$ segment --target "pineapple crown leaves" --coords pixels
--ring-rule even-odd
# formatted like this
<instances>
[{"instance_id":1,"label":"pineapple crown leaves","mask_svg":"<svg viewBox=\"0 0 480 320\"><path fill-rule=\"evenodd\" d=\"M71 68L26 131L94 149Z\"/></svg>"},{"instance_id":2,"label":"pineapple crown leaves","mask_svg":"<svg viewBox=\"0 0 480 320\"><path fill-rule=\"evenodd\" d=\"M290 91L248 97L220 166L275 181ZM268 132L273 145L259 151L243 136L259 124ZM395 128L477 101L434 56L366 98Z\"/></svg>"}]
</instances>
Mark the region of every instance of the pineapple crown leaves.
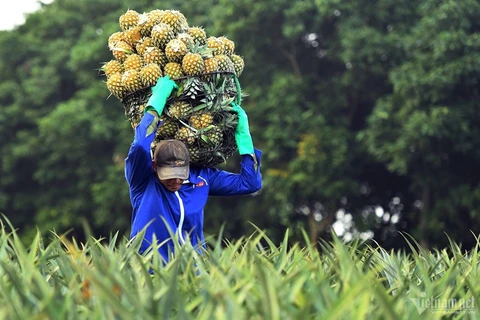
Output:
<instances>
[{"instance_id":1,"label":"pineapple crown leaves","mask_svg":"<svg viewBox=\"0 0 480 320\"><path fill-rule=\"evenodd\" d=\"M194 53L200 54L202 58L209 58L213 57L213 53L216 49L208 48L208 45L201 45L201 44L197 42L193 42L190 40L188 40L188 48L189 52Z\"/></svg>"}]
</instances>

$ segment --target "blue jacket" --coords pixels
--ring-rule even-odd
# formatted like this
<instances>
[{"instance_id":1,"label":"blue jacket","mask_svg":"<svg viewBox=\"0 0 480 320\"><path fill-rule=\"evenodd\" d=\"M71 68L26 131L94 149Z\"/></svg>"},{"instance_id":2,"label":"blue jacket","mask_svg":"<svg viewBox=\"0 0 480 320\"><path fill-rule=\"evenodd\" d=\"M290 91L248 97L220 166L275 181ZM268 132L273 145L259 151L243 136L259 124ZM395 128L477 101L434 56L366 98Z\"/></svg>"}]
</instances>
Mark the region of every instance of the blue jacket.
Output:
<instances>
[{"instance_id":1,"label":"blue jacket","mask_svg":"<svg viewBox=\"0 0 480 320\"><path fill-rule=\"evenodd\" d=\"M144 252L152 243L154 233L158 243L166 243L158 249L166 261L168 261L168 251L174 251L170 233L178 233L180 242L184 241L189 238L193 246L203 245L204 237L203 233L204 209L209 195L225 196L250 194L259 190L262 184L262 179L260 171L260 163L261 151L255 149L255 158L250 155L242 155L241 160L241 169L239 175L214 168L197 168L191 167L189 177L178 191L174 192L169 191L162 185L153 171L150 147L155 135L156 130L150 133L146 131L153 122L154 128L158 127L155 116L150 113L146 113L135 130L135 137L126 159L125 174L130 190L130 198L133 209L131 224L131 239L145 228L146 233L139 251Z\"/></svg>"}]
</instances>

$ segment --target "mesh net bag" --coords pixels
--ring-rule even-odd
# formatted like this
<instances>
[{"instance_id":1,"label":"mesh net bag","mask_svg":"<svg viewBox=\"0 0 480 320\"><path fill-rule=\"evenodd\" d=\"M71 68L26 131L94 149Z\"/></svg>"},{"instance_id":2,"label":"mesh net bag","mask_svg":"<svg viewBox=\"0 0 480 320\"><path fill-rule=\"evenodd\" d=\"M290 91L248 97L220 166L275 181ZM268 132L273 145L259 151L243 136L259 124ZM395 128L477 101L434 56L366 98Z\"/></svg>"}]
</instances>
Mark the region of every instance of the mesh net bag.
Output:
<instances>
[{"instance_id":1,"label":"mesh net bag","mask_svg":"<svg viewBox=\"0 0 480 320\"><path fill-rule=\"evenodd\" d=\"M161 118L162 123L156 133L152 146L152 153L159 141L169 139L177 139L183 141L189 150L192 166L207 167L212 167L224 162L236 152L237 148L235 140L235 129L237 122L237 115L232 111L231 102L240 103L241 97L240 83L234 73L228 72L214 72L191 77L185 77L174 79L179 88L168 100ZM151 94L151 86L126 95L122 102L125 110L125 114L134 129L139 123L143 115L146 104Z\"/></svg>"}]
</instances>

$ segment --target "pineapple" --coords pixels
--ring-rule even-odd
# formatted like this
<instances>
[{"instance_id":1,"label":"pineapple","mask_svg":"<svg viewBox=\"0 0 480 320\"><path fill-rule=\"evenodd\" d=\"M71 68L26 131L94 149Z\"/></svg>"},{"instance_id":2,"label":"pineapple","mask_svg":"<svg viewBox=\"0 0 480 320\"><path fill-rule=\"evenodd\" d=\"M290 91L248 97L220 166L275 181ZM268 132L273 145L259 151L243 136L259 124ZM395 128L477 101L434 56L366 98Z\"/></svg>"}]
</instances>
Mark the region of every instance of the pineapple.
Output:
<instances>
[{"instance_id":1,"label":"pineapple","mask_svg":"<svg viewBox=\"0 0 480 320\"><path fill-rule=\"evenodd\" d=\"M137 12L133 10L127 10L127 12L126 12L120 16L119 21L120 26L123 31L130 29L130 28L138 25L139 19L140 18L138 12Z\"/></svg>"},{"instance_id":2,"label":"pineapple","mask_svg":"<svg viewBox=\"0 0 480 320\"><path fill-rule=\"evenodd\" d=\"M124 41L133 47L135 47L138 41L140 41L142 37L141 31L139 26L135 26L123 32Z\"/></svg>"},{"instance_id":3,"label":"pineapple","mask_svg":"<svg viewBox=\"0 0 480 320\"><path fill-rule=\"evenodd\" d=\"M120 32L115 32L109 36L107 43L110 50L114 48L117 43L124 40L124 36L123 32L119 31Z\"/></svg>"},{"instance_id":4,"label":"pineapple","mask_svg":"<svg viewBox=\"0 0 480 320\"><path fill-rule=\"evenodd\" d=\"M125 60L123 64L123 66L125 71L130 70L140 70L142 67L144 63L143 59L140 55L136 54L130 54Z\"/></svg>"},{"instance_id":5,"label":"pineapple","mask_svg":"<svg viewBox=\"0 0 480 320\"><path fill-rule=\"evenodd\" d=\"M120 41L116 43L115 44L111 49L113 55L118 61L123 63L126 59L129 54L133 53L133 49L129 44L124 41Z\"/></svg>"},{"instance_id":6,"label":"pineapple","mask_svg":"<svg viewBox=\"0 0 480 320\"><path fill-rule=\"evenodd\" d=\"M201 152L200 148L197 147L192 145L187 145L187 148L189 152L191 162L194 163L201 161Z\"/></svg>"},{"instance_id":7,"label":"pineapple","mask_svg":"<svg viewBox=\"0 0 480 320\"><path fill-rule=\"evenodd\" d=\"M106 77L108 78L112 75L116 73L123 73L124 69L123 70L123 65L117 60L110 60L102 66L101 70L104 72Z\"/></svg>"},{"instance_id":8,"label":"pineapple","mask_svg":"<svg viewBox=\"0 0 480 320\"><path fill-rule=\"evenodd\" d=\"M236 76L238 77L242 74L244 67L244 61L242 57L238 55L234 54L233 53L230 57L230 58L233 63Z\"/></svg>"},{"instance_id":9,"label":"pineapple","mask_svg":"<svg viewBox=\"0 0 480 320\"><path fill-rule=\"evenodd\" d=\"M216 72L218 68L217 60L214 58L209 58L204 60L204 68L203 73L209 73Z\"/></svg>"},{"instance_id":10,"label":"pineapple","mask_svg":"<svg viewBox=\"0 0 480 320\"><path fill-rule=\"evenodd\" d=\"M187 20L184 15L180 12L175 10L166 10L163 14L160 19L160 22L167 24L171 27L174 33L177 34L183 32L188 29L188 25Z\"/></svg>"},{"instance_id":11,"label":"pineapple","mask_svg":"<svg viewBox=\"0 0 480 320\"><path fill-rule=\"evenodd\" d=\"M213 54L214 56L219 55L223 55L225 50L225 48L223 42L216 37L210 36L207 40L207 46L213 50Z\"/></svg>"},{"instance_id":12,"label":"pineapple","mask_svg":"<svg viewBox=\"0 0 480 320\"><path fill-rule=\"evenodd\" d=\"M138 24L141 33L143 37L149 37L151 33L152 28L161 21L155 17L155 15L150 12L149 13L145 13L141 15L140 16Z\"/></svg>"},{"instance_id":13,"label":"pineapple","mask_svg":"<svg viewBox=\"0 0 480 320\"><path fill-rule=\"evenodd\" d=\"M164 68L164 74L165 76L169 76L172 79L177 79L184 76L181 64L174 62L170 62L166 64Z\"/></svg>"},{"instance_id":14,"label":"pineapple","mask_svg":"<svg viewBox=\"0 0 480 320\"><path fill-rule=\"evenodd\" d=\"M154 21L154 25L155 25L161 22L162 17L165 13L165 10L162 10L156 9L147 13L147 17L151 20Z\"/></svg>"},{"instance_id":15,"label":"pineapple","mask_svg":"<svg viewBox=\"0 0 480 320\"><path fill-rule=\"evenodd\" d=\"M177 39L171 39L173 40L169 41L165 48L165 53L169 62L181 62L183 58L187 52L187 47L181 40Z\"/></svg>"},{"instance_id":16,"label":"pineapple","mask_svg":"<svg viewBox=\"0 0 480 320\"><path fill-rule=\"evenodd\" d=\"M179 123L170 118L165 116L166 115L161 115L160 118L161 124L158 129L157 134L161 137L165 139L173 139L178 129Z\"/></svg>"},{"instance_id":17,"label":"pineapple","mask_svg":"<svg viewBox=\"0 0 480 320\"><path fill-rule=\"evenodd\" d=\"M186 32L182 32L177 35L177 39L183 42L187 47L191 45L194 41L192 36Z\"/></svg>"},{"instance_id":18,"label":"pineapple","mask_svg":"<svg viewBox=\"0 0 480 320\"><path fill-rule=\"evenodd\" d=\"M199 27L189 27L191 28L187 29L187 33L193 38L193 42L196 43L198 43L200 45L205 45L207 41L207 37L206 33L203 28Z\"/></svg>"},{"instance_id":19,"label":"pineapple","mask_svg":"<svg viewBox=\"0 0 480 320\"><path fill-rule=\"evenodd\" d=\"M190 52L185 55L182 60L182 69L184 73L188 76L193 76L201 74L205 68L204 58L211 57L211 51L213 50L207 48L203 46L199 46L196 42L193 46L190 42L189 49L190 47Z\"/></svg>"},{"instance_id":20,"label":"pineapple","mask_svg":"<svg viewBox=\"0 0 480 320\"><path fill-rule=\"evenodd\" d=\"M234 53L235 47L235 43L231 40L224 36L217 38L223 43L224 47L224 54L228 56L230 56Z\"/></svg>"},{"instance_id":21,"label":"pineapple","mask_svg":"<svg viewBox=\"0 0 480 320\"><path fill-rule=\"evenodd\" d=\"M155 63L159 65L161 67L165 67L165 66L168 62L165 53L156 47L147 47L143 55L144 60L146 64L151 63Z\"/></svg>"},{"instance_id":22,"label":"pineapple","mask_svg":"<svg viewBox=\"0 0 480 320\"><path fill-rule=\"evenodd\" d=\"M135 48L138 54L143 56L145 54L146 48L150 47L154 47L154 45L152 39L149 37L144 37L136 44Z\"/></svg>"},{"instance_id":23,"label":"pineapple","mask_svg":"<svg viewBox=\"0 0 480 320\"><path fill-rule=\"evenodd\" d=\"M163 50L169 41L174 39L175 35L172 28L167 24L163 23L159 23L152 28L151 35L153 42L158 48Z\"/></svg>"},{"instance_id":24,"label":"pineapple","mask_svg":"<svg viewBox=\"0 0 480 320\"><path fill-rule=\"evenodd\" d=\"M106 85L108 89L112 94L114 96L120 100L122 100L125 95L126 92L122 82L122 74L120 73L113 73L107 80Z\"/></svg>"},{"instance_id":25,"label":"pineapple","mask_svg":"<svg viewBox=\"0 0 480 320\"><path fill-rule=\"evenodd\" d=\"M142 83L140 77L140 72L137 70L128 70L123 73L122 78L122 83L125 89L129 92L134 92L139 90L143 88Z\"/></svg>"},{"instance_id":26,"label":"pineapple","mask_svg":"<svg viewBox=\"0 0 480 320\"><path fill-rule=\"evenodd\" d=\"M234 73L235 72L235 68L233 63L228 56L224 55L217 55L213 57L216 59L218 68L218 71L225 71Z\"/></svg>"},{"instance_id":27,"label":"pineapple","mask_svg":"<svg viewBox=\"0 0 480 320\"><path fill-rule=\"evenodd\" d=\"M152 63L145 65L140 71L140 78L141 82L144 87L150 87L155 85L160 77L163 75L161 69L159 65L154 63Z\"/></svg>"},{"instance_id":28,"label":"pineapple","mask_svg":"<svg viewBox=\"0 0 480 320\"><path fill-rule=\"evenodd\" d=\"M183 119L187 118L189 114L192 109L191 104L185 101L177 100L170 105L167 111L167 114L171 117L177 119Z\"/></svg>"},{"instance_id":29,"label":"pineapple","mask_svg":"<svg viewBox=\"0 0 480 320\"><path fill-rule=\"evenodd\" d=\"M202 129L206 128L212 124L213 122L213 115L209 112L204 112L206 113L198 114L199 113L193 114L190 118L190 124L193 128L198 129Z\"/></svg>"},{"instance_id":30,"label":"pineapple","mask_svg":"<svg viewBox=\"0 0 480 320\"><path fill-rule=\"evenodd\" d=\"M208 145L216 147L220 145L222 143L223 139L223 134L221 129L217 126L212 126L212 128L205 132L203 138L202 136L202 141L206 142Z\"/></svg>"},{"instance_id":31,"label":"pineapple","mask_svg":"<svg viewBox=\"0 0 480 320\"><path fill-rule=\"evenodd\" d=\"M187 127L182 127L177 131L175 135L175 139L179 140L185 143L186 144L193 144L195 141L195 132L191 129Z\"/></svg>"}]
</instances>

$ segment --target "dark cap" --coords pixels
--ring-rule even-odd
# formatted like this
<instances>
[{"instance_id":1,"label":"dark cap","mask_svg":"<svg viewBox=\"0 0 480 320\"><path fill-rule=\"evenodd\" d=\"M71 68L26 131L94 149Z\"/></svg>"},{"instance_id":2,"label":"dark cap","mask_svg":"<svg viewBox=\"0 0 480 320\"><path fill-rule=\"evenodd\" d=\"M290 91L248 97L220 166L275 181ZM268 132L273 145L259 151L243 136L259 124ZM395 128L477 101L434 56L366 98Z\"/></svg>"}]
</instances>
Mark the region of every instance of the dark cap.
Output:
<instances>
[{"instance_id":1,"label":"dark cap","mask_svg":"<svg viewBox=\"0 0 480 320\"><path fill-rule=\"evenodd\" d=\"M189 167L190 159L188 150L184 143L178 140L162 140L156 145L154 156L154 161L157 167L157 171L158 175L161 180L172 179L176 178L181 179L187 179L189 175Z\"/></svg>"}]
</instances>

